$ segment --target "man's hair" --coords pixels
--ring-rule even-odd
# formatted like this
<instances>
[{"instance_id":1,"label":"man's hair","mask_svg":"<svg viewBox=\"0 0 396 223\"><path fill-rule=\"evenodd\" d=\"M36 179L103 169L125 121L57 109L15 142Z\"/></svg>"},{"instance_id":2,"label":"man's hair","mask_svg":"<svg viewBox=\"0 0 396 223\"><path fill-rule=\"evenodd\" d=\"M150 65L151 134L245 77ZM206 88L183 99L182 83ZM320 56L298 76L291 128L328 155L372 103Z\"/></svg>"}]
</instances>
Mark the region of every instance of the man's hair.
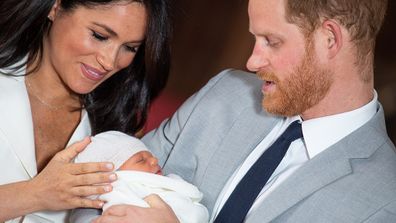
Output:
<instances>
[{"instance_id":1,"label":"man's hair","mask_svg":"<svg viewBox=\"0 0 396 223\"><path fill-rule=\"evenodd\" d=\"M372 63L376 37L380 29L384 19L387 8L387 0L286 0L286 19L291 23L297 24L303 30L306 35L308 35L321 25L322 19L333 19L348 30L351 36L351 40L354 44L357 50L357 59L356 63L359 65L367 64L367 62L371 61Z\"/></svg>"}]
</instances>

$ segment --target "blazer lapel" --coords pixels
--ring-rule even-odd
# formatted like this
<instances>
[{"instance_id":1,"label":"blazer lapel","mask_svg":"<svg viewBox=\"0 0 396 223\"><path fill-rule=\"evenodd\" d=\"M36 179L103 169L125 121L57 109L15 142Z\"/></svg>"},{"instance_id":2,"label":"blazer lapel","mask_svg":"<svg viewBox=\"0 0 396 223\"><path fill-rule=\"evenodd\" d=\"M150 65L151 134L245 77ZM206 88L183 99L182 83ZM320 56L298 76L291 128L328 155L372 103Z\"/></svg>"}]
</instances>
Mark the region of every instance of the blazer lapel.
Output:
<instances>
[{"instance_id":1,"label":"blazer lapel","mask_svg":"<svg viewBox=\"0 0 396 223\"><path fill-rule=\"evenodd\" d=\"M301 167L273 191L251 215L247 222L269 222L302 200L329 184L349 174L352 174L352 167L350 163L350 159L366 159L371 155L384 143L386 134L382 106L379 111L369 122L345 138L316 156Z\"/></svg>"},{"instance_id":2,"label":"blazer lapel","mask_svg":"<svg viewBox=\"0 0 396 223\"><path fill-rule=\"evenodd\" d=\"M30 105L25 85L23 76L15 77L9 77L3 76L1 79L2 84L1 85L3 99L0 100L0 129L6 137L9 143L11 148L20 161L21 162L21 166L31 178L37 174L36 159L35 160L34 140L33 129Z\"/></svg>"},{"instance_id":3,"label":"blazer lapel","mask_svg":"<svg viewBox=\"0 0 396 223\"><path fill-rule=\"evenodd\" d=\"M268 116L268 114L263 112L258 113L252 109L247 109L241 113L239 117L231 128L226 136L222 141L223 142L212 157L202 182L198 187L211 187L210 194L204 197L214 198L209 203L208 209L212 211L212 209L217 197L223 188L229 178L242 163L251 152L271 130L275 125L279 118Z\"/></svg>"}]
</instances>

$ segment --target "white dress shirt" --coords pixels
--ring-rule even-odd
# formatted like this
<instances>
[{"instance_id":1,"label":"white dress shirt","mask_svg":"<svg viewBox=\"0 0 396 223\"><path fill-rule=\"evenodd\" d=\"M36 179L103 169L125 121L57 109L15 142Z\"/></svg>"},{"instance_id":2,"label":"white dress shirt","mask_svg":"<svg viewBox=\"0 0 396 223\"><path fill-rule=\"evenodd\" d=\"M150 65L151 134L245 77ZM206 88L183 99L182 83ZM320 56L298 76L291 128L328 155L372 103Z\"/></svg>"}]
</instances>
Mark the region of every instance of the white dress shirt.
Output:
<instances>
[{"instance_id":1,"label":"white dress shirt","mask_svg":"<svg viewBox=\"0 0 396 223\"><path fill-rule=\"evenodd\" d=\"M306 162L336 143L369 121L375 114L377 110L377 94L374 90L374 97L369 103L355 110L334 115L322 117L305 121L301 120L300 116L291 117L285 118L278 122L268 135L264 138L239 167L229 179L217 199L212 213L211 222L213 222L230 195L233 191L239 182L251 167L261 155L286 129L293 121L298 120L302 121L302 125L303 137L292 142L289 148L281 162L271 176L253 204L245 219L246 221L249 217L250 213L254 212L257 207L272 191Z\"/></svg>"}]
</instances>

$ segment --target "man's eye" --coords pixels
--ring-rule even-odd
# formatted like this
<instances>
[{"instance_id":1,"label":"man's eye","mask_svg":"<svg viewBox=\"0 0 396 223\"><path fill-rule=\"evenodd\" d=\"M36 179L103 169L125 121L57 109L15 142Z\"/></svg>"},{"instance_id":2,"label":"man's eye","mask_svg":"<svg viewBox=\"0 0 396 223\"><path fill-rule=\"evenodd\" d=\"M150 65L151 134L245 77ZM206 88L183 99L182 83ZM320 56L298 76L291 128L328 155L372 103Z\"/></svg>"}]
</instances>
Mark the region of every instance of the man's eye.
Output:
<instances>
[{"instance_id":1,"label":"man's eye","mask_svg":"<svg viewBox=\"0 0 396 223\"><path fill-rule=\"evenodd\" d=\"M277 47L281 44L280 43L279 41L273 41L275 42L270 42L269 45L273 47Z\"/></svg>"},{"instance_id":2,"label":"man's eye","mask_svg":"<svg viewBox=\"0 0 396 223\"><path fill-rule=\"evenodd\" d=\"M264 44L267 46L272 47L278 47L281 43L281 41L268 38L265 38Z\"/></svg>"},{"instance_id":3,"label":"man's eye","mask_svg":"<svg viewBox=\"0 0 396 223\"><path fill-rule=\"evenodd\" d=\"M96 39L100 41L104 41L108 39L108 38L94 31L92 31L92 36Z\"/></svg>"}]
</instances>

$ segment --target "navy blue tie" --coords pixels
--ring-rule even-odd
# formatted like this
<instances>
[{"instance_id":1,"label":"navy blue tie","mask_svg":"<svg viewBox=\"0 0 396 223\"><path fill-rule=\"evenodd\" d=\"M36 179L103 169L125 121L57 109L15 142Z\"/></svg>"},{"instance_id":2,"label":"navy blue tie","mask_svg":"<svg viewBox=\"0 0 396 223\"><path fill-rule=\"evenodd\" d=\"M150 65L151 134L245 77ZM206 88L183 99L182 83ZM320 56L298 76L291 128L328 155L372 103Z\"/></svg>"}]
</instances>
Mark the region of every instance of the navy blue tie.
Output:
<instances>
[{"instance_id":1,"label":"navy blue tie","mask_svg":"<svg viewBox=\"0 0 396 223\"><path fill-rule=\"evenodd\" d=\"M291 143L297 139L302 138L302 132L301 125L297 120L296 122L291 123L282 135L265 151L253 165L241 180L233 191L216 218L214 223L239 223L243 222L250 208L258 195L283 158Z\"/></svg>"}]
</instances>

